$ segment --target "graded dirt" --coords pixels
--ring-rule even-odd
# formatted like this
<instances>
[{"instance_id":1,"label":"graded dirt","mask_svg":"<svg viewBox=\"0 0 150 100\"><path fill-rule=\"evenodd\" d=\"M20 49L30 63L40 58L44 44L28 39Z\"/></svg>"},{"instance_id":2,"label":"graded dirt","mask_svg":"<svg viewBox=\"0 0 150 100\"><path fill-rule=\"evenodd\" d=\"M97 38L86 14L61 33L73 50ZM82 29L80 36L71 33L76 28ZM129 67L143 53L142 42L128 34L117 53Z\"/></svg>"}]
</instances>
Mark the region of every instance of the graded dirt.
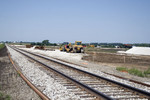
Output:
<instances>
[{"instance_id":1,"label":"graded dirt","mask_svg":"<svg viewBox=\"0 0 150 100\"><path fill-rule=\"evenodd\" d=\"M108 65L114 67L121 67L136 68L142 70L148 70L146 69L150 68L150 56L146 56L132 55L123 55L115 53L109 53L93 52L87 52L88 55L83 57L82 59L85 60L90 61L101 64L106 65Z\"/></svg>"}]
</instances>

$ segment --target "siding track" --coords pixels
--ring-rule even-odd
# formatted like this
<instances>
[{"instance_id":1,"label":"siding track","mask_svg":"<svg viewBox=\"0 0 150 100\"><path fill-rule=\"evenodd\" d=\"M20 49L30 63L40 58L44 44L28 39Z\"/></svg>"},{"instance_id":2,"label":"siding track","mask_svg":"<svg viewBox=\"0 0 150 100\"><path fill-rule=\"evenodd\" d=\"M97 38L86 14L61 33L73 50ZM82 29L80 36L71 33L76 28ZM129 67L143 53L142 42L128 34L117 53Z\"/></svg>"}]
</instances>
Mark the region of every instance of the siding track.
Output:
<instances>
[{"instance_id":1,"label":"siding track","mask_svg":"<svg viewBox=\"0 0 150 100\"><path fill-rule=\"evenodd\" d=\"M14 49L22 54L48 68L53 71L59 75L63 76L67 81L63 81L65 80L57 76L58 82L59 82L65 86L71 91L77 95L80 95L81 98L90 100L101 99L107 99L111 100L112 99L125 100L129 99L136 100L149 100L150 98L150 93L146 91L132 87L128 85L117 82L113 80L108 79L104 77L99 76L89 72L81 70L82 69L75 68L69 64L65 62L57 60L53 58L47 57L33 53L18 49L13 47L13 49Z\"/></svg>"}]
</instances>

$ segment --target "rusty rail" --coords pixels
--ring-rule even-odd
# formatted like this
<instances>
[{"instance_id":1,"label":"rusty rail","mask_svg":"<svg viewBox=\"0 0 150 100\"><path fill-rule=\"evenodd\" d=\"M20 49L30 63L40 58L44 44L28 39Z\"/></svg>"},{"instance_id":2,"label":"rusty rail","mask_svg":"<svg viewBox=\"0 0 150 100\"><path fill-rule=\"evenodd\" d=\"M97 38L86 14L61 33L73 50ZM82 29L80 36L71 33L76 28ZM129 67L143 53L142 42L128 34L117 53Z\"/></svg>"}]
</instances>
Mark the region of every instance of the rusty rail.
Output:
<instances>
[{"instance_id":1,"label":"rusty rail","mask_svg":"<svg viewBox=\"0 0 150 100\"><path fill-rule=\"evenodd\" d=\"M21 77L27 84L29 86L37 93L42 100L51 100L37 88L35 88L37 87L33 85L21 72L17 67L17 66L13 61L9 53L8 52L8 56L12 64L17 72Z\"/></svg>"}]
</instances>

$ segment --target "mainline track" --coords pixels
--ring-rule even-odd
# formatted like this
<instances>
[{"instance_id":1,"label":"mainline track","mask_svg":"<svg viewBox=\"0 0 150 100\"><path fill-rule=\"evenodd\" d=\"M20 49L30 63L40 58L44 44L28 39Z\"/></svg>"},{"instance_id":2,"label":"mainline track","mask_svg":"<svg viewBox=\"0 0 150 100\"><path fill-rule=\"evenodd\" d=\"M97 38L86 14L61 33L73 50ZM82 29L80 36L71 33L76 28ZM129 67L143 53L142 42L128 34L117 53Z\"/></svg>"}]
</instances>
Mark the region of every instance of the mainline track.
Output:
<instances>
[{"instance_id":1,"label":"mainline track","mask_svg":"<svg viewBox=\"0 0 150 100\"><path fill-rule=\"evenodd\" d=\"M14 49L22 54L35 61L47 67L71 81L72 83L76 84L81 88L88 92L89 93L94 94L92 95L96 97L96 99L107 99L111 100L116 99L132 99L136 100L137 99L146 100L150 99L150 93L146 91L132 87L128 85L122 84L122 83L111 80L104 77L99 76L89 72L81 70L82 69L75 68L72 66L68 64L61 61L55 60L57 59L52 59L47 57L41 56L43 55L38 55L34 53L29 52L15 48L12 49ZM51 64L53 65L49 66L51 62ZM54 66L55 64L55 68Z\"/></svg>"}]
</instances>

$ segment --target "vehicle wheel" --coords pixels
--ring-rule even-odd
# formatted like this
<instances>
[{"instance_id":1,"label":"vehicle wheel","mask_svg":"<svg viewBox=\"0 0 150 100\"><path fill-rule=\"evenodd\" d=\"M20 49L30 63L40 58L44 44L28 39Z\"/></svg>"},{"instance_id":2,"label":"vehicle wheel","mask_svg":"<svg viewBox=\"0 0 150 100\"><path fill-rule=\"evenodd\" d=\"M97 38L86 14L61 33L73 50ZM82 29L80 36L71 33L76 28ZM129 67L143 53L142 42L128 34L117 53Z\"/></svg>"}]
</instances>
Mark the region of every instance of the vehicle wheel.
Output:
<instances>
[{"instance_id":1,"label":"vehicle wheel","mask_svg":"<svg viewBox=\"0 0 150 100\"><path fill-rule=\"evenodd\" d=\"M81 49L81 53L84 53L84 51L85 50Z\"/></svg>"},{"instance_id":2,"label":"vehicle wheel","mask_svg":"<svg viewBox=\"0 0 150 100\"><path fill-rule=\"evenodd\" d=\"M64 47L63 50L64 51L66 51Z\"/></svg>"},{"instance_id":3,"label":"vehicle wheel","mask_svg":"<svg viewBox=\"0 0 150 100\"><path fill-rule=\"evenodd\" d=\"M73 50L73 53L77 53L77 50Z\"/></svg>"}]
</instances>

